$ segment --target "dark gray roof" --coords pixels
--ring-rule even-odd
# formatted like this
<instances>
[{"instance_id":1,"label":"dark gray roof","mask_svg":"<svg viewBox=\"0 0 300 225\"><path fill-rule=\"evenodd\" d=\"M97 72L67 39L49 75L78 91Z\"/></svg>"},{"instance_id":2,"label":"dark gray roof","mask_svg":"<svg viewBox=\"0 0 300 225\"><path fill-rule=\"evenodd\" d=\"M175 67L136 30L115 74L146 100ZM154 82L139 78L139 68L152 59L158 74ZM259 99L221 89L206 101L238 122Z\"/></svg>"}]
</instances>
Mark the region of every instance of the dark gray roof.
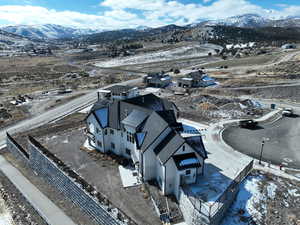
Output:
<instances>
[{"instance_id":1,"label":"dark gray roof","mask_svg":"<svg viewBox=\"0 0 300 225\"><path fill-rule=\"evenodd\" d=\"M177 122L177 120L173 110L167 110L163 111L159 111L157 112L170 126L171 127L177 130L182 131L183 129L182 124Z\"/></svg>"},{"instance_id":2,"label":"dark gray roof","mask_svg":"<svg viewBox=\"0 0 300 225\"><path fill-rule=\"evenodd\" d=\"M122 85L115 85L106 89L107 90L111 91L113 94L119 94L130 91L130 90L134 88L134 87Z\"/></svg>"},{"instance_id":3,"label":"dark gray roof","mask_svg":"<svg viewBox=\"0 0 300 225\"><path fill-rule=\"evenodd\" d=\"M143 123L148 116L148 114L144 112L134 109L123 121L122 119L122 123L136 128L137 127Z\"/></svg>"},{"instance_id":4,"label":"dark gray roof","mask_svg":"<svg viewBox=\"0 0 300 225\"><path fill-rule=\"evenodd\" d=\"M155 95L151 93L150 94L144 95L129 99L123 101L137 106L139 106L155 111L160 111L173 109L173 106L171 109L172 104L167 100L160 98Z\"/></svg>"},{"instance_id":5,"label":"dark gray roof","mask_svg":"<svg viewBox=\"0 0 300 225\"><path fill-rule=\"evenodd\" d=\"M111 101L105 100L99 100L101 101L97 101L93 106L90 111L91 112L95 111L95 110L103 108L108 106L110 102Z\"/></svg>"},{"instance_id":6,"label":"dark gray roof","mask_svg":"<svg viewBox=\"0 0 300 225\"><path fill-rule=\"evenodd\" d=\"M171 131L171 133L155 148L154 152L157 156L157 157L163 164L168 161L169 158L173 156L176 151L185 143L185 140L177 133L175 131Z\"/></svg>"},{"instance_id":7,"label":"dark gray roof","mask_svg":"<svg viewBox=\"0 0 300 225\"><path fill-rule=\"evenodd\" d=\"M125 100L117 101L112 101L114 102L102 100L97 102L91 109L91 113L101 108L105 107L109 107L108 114L109 114L108 119L108 123L110 128L117 129L121 129L121 121L123 120L135 110L140 111L148 116L154 111L174 110L176 108L173 103L165 99L161 99L153 94L149 94L140 96ZM167 116L162 116L167 120ZM152 128L149 125L148 129Z\"/></svg>"},{"instance_id":8,"label":"dark gray roof","mask_svg":"<svg viewBox=\"0 0 300 225\"><path fill-rule=\"evenodd\" d=\"M109 127L115 129L120 129L120 121L119 123L120 115L119 109L120 107L120 101L115 101L109 105Z\"/></svg>"},{"instance_id":9,"label":"dark gray roof","mask_svg":"<svg viewBox=\"0 0 300 225\"><path fill-rule=\"evenodd\" d=\"M146 121L145 126L144 124L143 132L146 132L146 135L144 141L142 145L142 151L145 151L148 147L148 146L152 144L157 137L165 130L168 126L167 122L159 116L156 112L152 112L151 114Z\"/></svg>"},{"instance_id":10,"label":"dark gray roof","mask_svg":"<svg viewBox=\"0 0 300 225\"><path fill-rule=\"evenodd\" d=\"M154 150L153 150L156 155L158 155L166 146L171 140L173 138L176 136L176 132L172 130L171 129L171 133L170 131L169 134L157 145Z\"/></svg>"},{"instance_id":11,"label":"dark gray roof","mask_svg":"<svg viewBox=\"0 0 300 225\"><path fill-rule=\"evenodd\" d=\"M190 145L199 155L203 157L203 159L206 159L207 157L207 153L203 143L202 138L201 136L193 136L189 137L186 137L185 139L186 143Z\"/></svg>"}]
</instances>

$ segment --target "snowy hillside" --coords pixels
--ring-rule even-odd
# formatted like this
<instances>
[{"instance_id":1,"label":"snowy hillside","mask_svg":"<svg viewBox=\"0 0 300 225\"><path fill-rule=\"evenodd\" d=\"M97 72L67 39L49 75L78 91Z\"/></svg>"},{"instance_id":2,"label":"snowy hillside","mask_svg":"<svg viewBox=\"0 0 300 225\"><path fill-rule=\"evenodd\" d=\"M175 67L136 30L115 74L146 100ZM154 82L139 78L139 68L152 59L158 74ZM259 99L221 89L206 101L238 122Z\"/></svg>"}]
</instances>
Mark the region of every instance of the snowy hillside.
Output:
<instances>
[{"instance_id":1,"label":"snowy hillside","mask_svg":"<svg viewBox=\"0 0 300 225\"><path fill-rule=\"evenodd\" d=\"M263 17L256 14L245 14L245 15L230 17L226 19L220 20L210 21L206 22L206 25L221 25L239 27L246 27L250 28L261 27L265 26L271 22L271 20Z\"/></svg>"},{"instance_id":2,"label":"snowy hillside","mask_svg":"<svg viewBox=\"0 0 300 225\"><path fill-rule=\"evenodd\" d=\"M32 43L30 40L24 37L10 33L6 32L7 31L0 30L0 47L5 49L6 48L9 46L24 46L24 45Z\"/></svg>"},{"instance_id":3,"label":"snowy hillside","mask_svg":"<svg viewBox=\"0 0 300 225\"><path fill-rule=\"evenodd\" d=\"M44 25L30 25L32 26L26 25L11 26L3 27L2 29L8 32L12 33L26 37L33 39L51 39L68 38L79 37L77 36L91 34L93 33L100 32L99 30L85 29L78 29L56 25L50 24L46 24Z\"/></svg>"}]
</instances>

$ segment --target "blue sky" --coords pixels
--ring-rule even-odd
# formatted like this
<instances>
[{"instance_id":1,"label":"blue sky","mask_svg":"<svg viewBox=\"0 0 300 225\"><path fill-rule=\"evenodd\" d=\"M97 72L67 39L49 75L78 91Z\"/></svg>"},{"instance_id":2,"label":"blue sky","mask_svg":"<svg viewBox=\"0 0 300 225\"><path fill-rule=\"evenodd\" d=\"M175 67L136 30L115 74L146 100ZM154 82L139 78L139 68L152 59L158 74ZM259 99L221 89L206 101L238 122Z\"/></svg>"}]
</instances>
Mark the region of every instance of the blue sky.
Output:
<instances>
[{"instance_id":1,"label":"blue sky","mask_svg":"<svg viewBox=\"0 0 300 225\"><path fill-rule=\"evenodd\" d=\"M180 25L198 22L204 20L223 19L227 17L249 13L255 13L266 17L275 19L282 18L289 16L300 16L300 0L101 0L5 0L0 0L0 25L14 25L19 24L28 25L49 23L82 28L105 29L109 29L130 28L140 26L148 26L155 27L173 23Z\"/></svg>"}]
</instances>

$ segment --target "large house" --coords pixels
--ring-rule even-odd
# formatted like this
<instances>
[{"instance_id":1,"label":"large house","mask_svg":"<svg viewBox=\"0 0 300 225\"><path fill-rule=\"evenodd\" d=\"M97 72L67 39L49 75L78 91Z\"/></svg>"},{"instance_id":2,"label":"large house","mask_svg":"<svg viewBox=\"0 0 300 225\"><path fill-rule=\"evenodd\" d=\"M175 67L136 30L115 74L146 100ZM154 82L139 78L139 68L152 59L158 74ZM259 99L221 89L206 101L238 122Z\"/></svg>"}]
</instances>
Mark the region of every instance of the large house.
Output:
<instances>
[{"instance_id":1,"label":"large house","mask_svg":"<svg viewBox=\"0 0 300 225\"><path fill-rule=\"evenodd\" d=\"M183 130L182 124L177 122L179 112L174 103L151 94L140 96L132 94L136 89L114 88L115 92L110 98L103 99L99 99L92 108L86 119L89 144L101 152L104 153L110 152L127 158L132 161L135 166L142 181L156 180L163 194L167 195L173 194L178 198L179 185L195 183L197 175L203 174L204 160L208 157L203 144L201 136L186 136L182 134ZM120 99L116 97L124 94L126 89L126 94L127 98ZM123 93L116 93L120 89Z\"/></svg>"},{"instance_id":2,"label":"large house","mask_svg":"<svg viewBox=\"0 0 300 225\"><path fill-rule=\"evenodd\" d=\"M178 80L178 85L179 87L188 88L207 87L216 84L215 80L204 73L200 70L192 72L191 72L186 75L186 76L179 79Z\"/></svg>"},{"instance_id":3,"label":"large house","mask_svg":"<svg viewBox=\"0 0 300 225\"><path fill-rule=\"evenodd\" d=\"M150 73L146 76L144 77L144 81L143 81L147 86L160 88L164 88L171 84L172 83L172 79L170 75L166 74L162 71L163 72L156 72Z\"/></svg>"}]
</instances>

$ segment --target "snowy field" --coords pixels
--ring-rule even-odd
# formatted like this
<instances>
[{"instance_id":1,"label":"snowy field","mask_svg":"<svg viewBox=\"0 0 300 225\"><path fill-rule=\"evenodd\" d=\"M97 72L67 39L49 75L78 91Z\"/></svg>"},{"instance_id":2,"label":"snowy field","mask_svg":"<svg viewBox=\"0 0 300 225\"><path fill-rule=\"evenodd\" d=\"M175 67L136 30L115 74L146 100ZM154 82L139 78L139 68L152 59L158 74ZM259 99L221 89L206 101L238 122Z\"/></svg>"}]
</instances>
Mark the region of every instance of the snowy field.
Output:
<instances>
[{"instance_id":1,"label":"snowy field","mask_svg":"<svg viewBox=\"0 0 300 225\"><path fill-rule=\"evenodd\" d=\"M176 48L169 50L158 51L154 53L147 53L134 56L124 57L96 63L95 65L99 67L113 67L125 65L143 64L146 63L159 62L163 61L180 59L185 58L196 57L207 56L210 51L213 55L215 53L213 49L220 49L221 47L216 45L210 44L201 45L197 44L192 44L190 45Z\"/></svg>"},{"instance_id":2,"label":"snowy field","mask_svg":"<svg viewBox=\"0 0 300 225\"><path fill-rule=\"evenodd\" d=\"M256 174L254 175L250 175L242 182L240 186L240 190L235 201L227 213L226 216L220 225L237 225L260 224L266 224L265 219L267 215L272 216L270 213L270 206L274 207L274 201L279 203L279 208L271 208L272 211L277 212L284 209L295 208L291 203L298 204L295 202L299 201L300 193L300 186L288 181L272 175L272 180L263 174ZM283 193L282 198L284 199L280 199L281 193Z\"/></svg>"},{"instance_id":3,"label":"snowy field","mask_svg":"<svg viewBox=\"0 0 300 225\"><path fill-rule=\"evenodd\" d=\"M12 217L6 207L5 204L4 200L1 197L0 200L0 225L14 225L14 223Z\"/></svg>"}]
</instances>

